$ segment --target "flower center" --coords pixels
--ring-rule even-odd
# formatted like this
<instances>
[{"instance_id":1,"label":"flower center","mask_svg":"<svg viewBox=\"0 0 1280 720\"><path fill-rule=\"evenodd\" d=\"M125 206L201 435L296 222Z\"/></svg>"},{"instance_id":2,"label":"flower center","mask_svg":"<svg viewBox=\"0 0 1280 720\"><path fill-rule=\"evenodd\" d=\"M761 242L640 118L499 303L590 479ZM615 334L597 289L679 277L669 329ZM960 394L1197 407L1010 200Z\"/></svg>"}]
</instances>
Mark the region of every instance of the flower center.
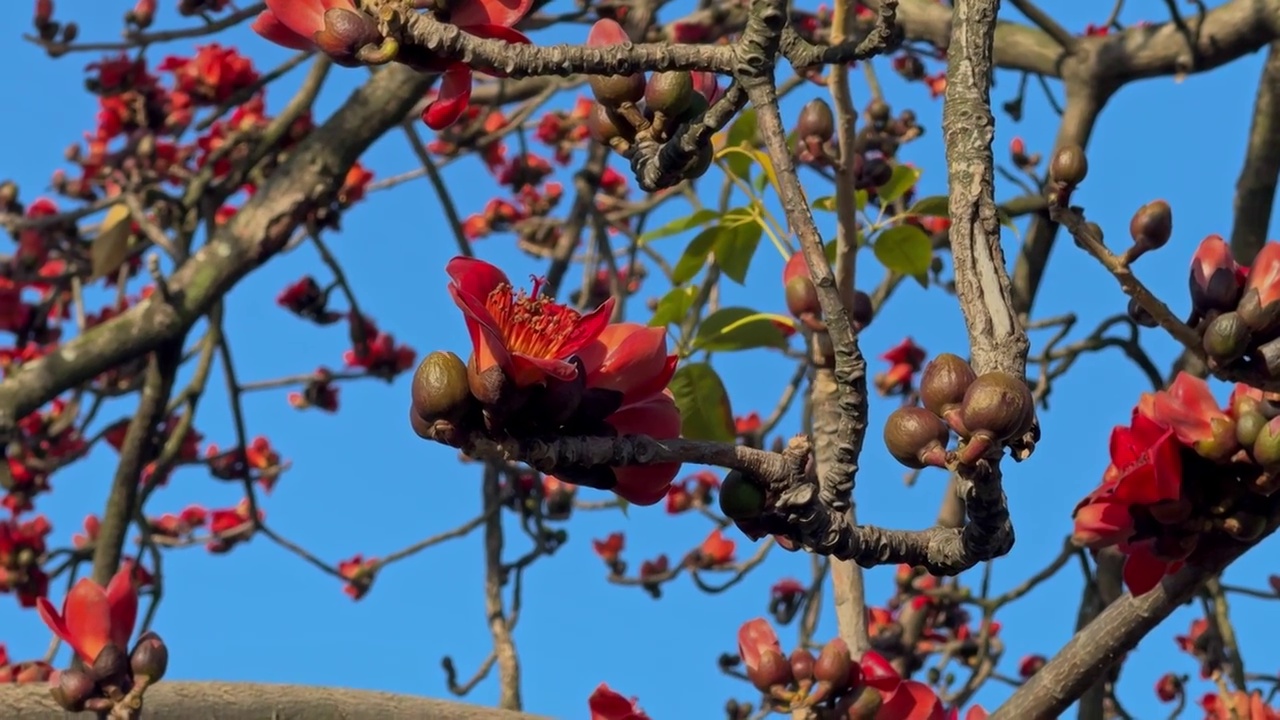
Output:
<instances>
[{"instance_id":1,"label":"flower center","mask_svg":"<svg viewBox=\"0 0 1280 720\"><path fill-rule=\"evenodd\" d=\"M560 359L567 342L572 338L582 318L576 311L540 294L541 280L535 277L532 291L516 290L507 284L497 286L486 298L485 305L494 319L508 351L535 358Z\"/></svg>"}]
</instances>

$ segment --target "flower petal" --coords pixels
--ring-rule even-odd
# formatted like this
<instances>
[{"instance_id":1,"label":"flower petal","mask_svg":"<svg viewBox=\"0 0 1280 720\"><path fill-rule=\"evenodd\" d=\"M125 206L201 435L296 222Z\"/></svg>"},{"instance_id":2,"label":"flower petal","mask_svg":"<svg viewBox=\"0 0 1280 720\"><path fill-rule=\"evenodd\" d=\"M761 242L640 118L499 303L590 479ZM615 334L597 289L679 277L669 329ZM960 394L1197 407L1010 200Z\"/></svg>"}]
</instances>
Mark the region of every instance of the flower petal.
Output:
<instances>
[{"instance_id":1,"label":"flower petal","mask_svg":"<svg viewBox=\"0 0 1280 720\"><path fill-rule=\"evenodd\" d=\"M495 25L509 28L521 20L529 11L532 5L532 0L465 0L452 10L450 21L465 31L475 33L470 29L474 26Z\"/></svg>"},{"instance_id":2,"label":"flower petal","mask_svg":"<svg viewBox=\"0 0 1280 720\"><path fill-rule=\"evenodd\" d=\"M1122 574L1124 583L1134 597L1140 596L1155 588L1169 571L1170 567L1168 563L1156 557L1147 544L1129 546Z\"/></svg>"},{"instance_id":3,"label":"flower petal","mask_svg":"<svg viewBox=\"0 0 1280 720\"><path fill-rule=\"evenodd\" d=\"M111 607L107 596L103 588L88 578L81 578L71 590L64 603L63 617L68 635L68 641L85 662L92 664L105 645L112 640L111 615Z\"/></svg>"},{"instance_id":4,"label":"flower petal","mask_svg":"<svg viewBox=\"0 0 1280 720\"><path fill-rule=\"evenodd\" d=\"M428 104L422 111L422 119L427 126L434 130L441 130L448 127L457 121L468 107L472 89L472 71L466 64L456 63L444 71L436 99Z\"/></svg>"},{"instance_id":5,"label":"flower petal","mask_svg":"<svg viewBox=\"0 0 1280 720\"><path fill-rule=\"evenodd\" d=\"M446 272L450 277L464 292L482 300L487 297L495 289L503 285L511 285L509 278L501 269L485 261L473 258L458 256L449 261L446 267Z\"/></svg>"},{"instance_id":6,"label":"flower petal","mask_svg":"<svg viewBox=\"0 0 1280 720\"><path fill-rule=\"evenodd\" d=\"M310 37L324 28L324 15L326 8L320 0L266 0L267 12L273 13L280 23L296 34L305 37Z\"/></svg>"},{"instance_id":7,"label":"flower petal","mask_svg":"<svg viewBox=\"0 0 1280 720\"><path fill-rule=\"evenodd\" d=\"M250 26L253 31L273 43L295 50L309 50L315 48L314 44L309 38L299 34L288 27L270 10L264 10Z\"/></svg>"},{"instance_id":8,"label":"flower petal","mask_svg":"<svg viewBox=\"0 0 1280 720\"><path fill-rule=\"evenodd\" d=\"M129 561L111 580L106 589L106 595L110 608L111 641L122 651L126 650L135 625L138 607L138 596L132 580L133 563Z\"/></svg>"}]
</instances>

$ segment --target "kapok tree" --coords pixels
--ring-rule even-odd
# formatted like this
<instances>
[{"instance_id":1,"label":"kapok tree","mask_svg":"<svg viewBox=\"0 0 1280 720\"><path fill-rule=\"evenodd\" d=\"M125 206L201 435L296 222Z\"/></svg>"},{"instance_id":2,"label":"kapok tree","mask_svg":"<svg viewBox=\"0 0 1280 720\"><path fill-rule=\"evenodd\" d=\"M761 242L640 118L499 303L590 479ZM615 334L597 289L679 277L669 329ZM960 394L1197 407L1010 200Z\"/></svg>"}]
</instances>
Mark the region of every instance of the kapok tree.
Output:
<instances>
[{"instance_id":1,"label":"kapok tree","mask_svg":"<svg viewBox=\"0 0 1280 720\"><path fill-rule=\"evenodd\" d=\"M1276 530L1280 513L1280 243L1264 243L1280 165L1274 109L1280 87L1280 1L1234 0L1124 26L1119 2L1106 22L1075 35L1028 0L870 0L808 10L777 0L708 5L659 21L660 2L586 3L567 9L529 0L272 0L239 8L227 0L137 1L117 42L82 41L80 25L37 0L30 41L55 58L105 52L85 69L100 109L84 144L73 145L45 196L0 184L0 221L16 243L0 274L3 325L0 483L9 517L0 523L0 587L72 649L71 663L11 660L0 645L0 695L19 717L52 717L68 709L114 718L199 714L220 717L521 717L520 670L513 633L523 572L569 540L564 528L578 512L633 506L635 516L700 511L715 527L696 549L627 567L621 533L593 542L612 582L652 593L685 574L710 592L735 584L776 547L817 559L809 580L777 583L767 618L747 618L719 669L748 683L724 711L733 720L776 713L811 719L1054 718L1078 701L1081 718L1127 717L1115 694L1124 654L1188 598L1200 598L1207 614L1178 642L1201 663L1202 689L1172 672L1155 687L1159 698L1222 720L1280 718L1262 691L1277 679L1249 674L1226 606L1228 593L1277 594L1224 586L1222 570ZM338 578L357 600L398 560L483 526L492 659L465 683L446 659L450 689L462 696L497 666L501 710L334 689L234 687L164 680L170 649L151 626L164 581L159 560L193 545L221 554L255 538L277 543ZM398 551L329 563L271 530L266 496L294 462L245 428L244 393L279 388L298 410L338 413L340 385L359 378L385 379L409 406L408 427L482 469L483 505L472 522ZM1088 221L1086 143L1106 102L1135 80L1208 71L1269 46L1229 240L1213 234L1190 255L1189 296L1156 298L1134 269L1174 237L1173 208L1159 199L1136 209L1127 233ZM1034 466L1036 446L1060 441L1039 425L1049 391L1083 353L1118 347L1152 379L1151 392L1135 393L1132 422L1111 431L1108 470L1072 511L1075 531L1051 565L1000 596L966 572L1010 553L1016 537L1002 482ZM349 208L379 190L424 177L434 186L459 255L442 270L471 344L418 354L364 313L329 244ZM317 248L322 267L280 291L277 304L304 322L346 328L352 341L343 366L265 382L238 378L223 299L247 274L303 245ZM937 526L915 531L874 526L875 504L854 516L854 485L868 432L910 470L943 469L949 478ZM858 339L907 279L953 297L964 317L970 352L932 356L909 337L880 356L889 369L871 376ZM1008 675L996 614L1078 559L1087 584L1076 636L1052 657L1024 657ZM1060 228L1125 290L1130 306L1083 339L1068 344L1076 319L1037 319L1034 305ZM1054 146L1037 153L1019 139L996 159L991 85L997 70L1022 76L1000 122L1020 120L1029 78L1060 83L1067 96ZM113 481L87 502L83 531L57 534L39 510L55 476L100 443L119 451ZM787 358L796 368L774 413L734 416L717 365L728 352ZM440 165L476 156L506 194L464 218L441 178ZM163 487L183 469L244 487L234 507L165 507ZM928 130L944 136L946 193L924 197L905 151ZM764 244L785 258L781 281L754 282L773 308L724 307L721 291L744 283ZM476 254L482 238L506 236L546 267L528 288ZM421 170L380 180L358 160L373 142L403 132ZM877 77L887 69L942 101L941 128L890 104ZM270 70L216 39L240 24L298 55ZM226 379L233 427L196 429L195 414L216 365ZM326 78L368 67L372 75L328 118L311 111ZM647 718L634 701L603 683L582 705L594 720ZM1169 336L1183 348L1172 373L1161 372L1144 348L1140 327ZM895 565L894 596L880 607L865 595L862 570ZM273 82L305 63L306 77L288 102L267 101ZM995 676L1016 688L988 712L972 699ZM837 634L815 637L826 584L832 586ZM1001 230L1026 220L1010 277ZM997 172L1027 189L1025 195L996 203ZM134 397L131 416L100 417L106 399ZM691 235L677 258L663 257L651 240ZM655 210L694 204L658 230L645 225ZM1069 439L1103 451L1106 429L1089 427ZM783 120L780 97L808 98L794 124ZM871 390L899 404L882 418L868 414ZM158 60L143 50L173 42L196 45ZM865 99L856 106L850 67L866 71ZM553 28L576 37L576 44L535 44ZM1211 393L1211 377L1235 384L1224 406ZM1058 334L1034 349L1026 330L1048 326ZM582 266L584 284L561 300L573 266ZM872 267L879 284L855 283L856 267ZM832 213L834 232L824 238L814 213ZM513 524L529 549L510 558ZM174 29L151 29L157 17L177 11ZM784 648L776 628L794 624L796 640Z\"/></svg>"}]
</instances>

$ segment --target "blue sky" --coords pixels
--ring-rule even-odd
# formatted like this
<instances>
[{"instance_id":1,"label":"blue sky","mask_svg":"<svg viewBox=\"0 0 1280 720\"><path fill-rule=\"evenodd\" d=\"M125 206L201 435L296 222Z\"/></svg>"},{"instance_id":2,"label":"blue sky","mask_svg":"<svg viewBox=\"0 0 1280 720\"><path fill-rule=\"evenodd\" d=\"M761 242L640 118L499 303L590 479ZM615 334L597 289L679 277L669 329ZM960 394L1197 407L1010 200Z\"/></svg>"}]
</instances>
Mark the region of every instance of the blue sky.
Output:
<instances>
[{"instance_id":1,"label":"blue sky","mask_svg":"<svg viewBox=\"0 0 1280 720\"><path fill-rule=\"evenodd\" d=\"M321 684L444 696L440 657L450 654L465 677L491 647L481 604L482 552L477 534L389 567L363 601L352 602L334 581L262 537L221 557L196 548L167 555L165 600L155 626L172 648L171 677ZM624 530L632 567L662 552L679 558L711 529L693 514L672 518L659 506L629 513L581 513L566 525L570 543L529 571L517 642L523 660L526 709L560 718L585 718L585 698L601 681L636 697L656 720L716 716L726 697L751 698L748 687L718 674L715 657L733 649L740 622L766 613L768 587L781 577L808 577L804 557L776 553L735 589L712 597L676 580L657 603L640 590L609 585L588 540ZM281 392L253 393L246 404L250 435L265 434L294 465L262 506L273 529L332 563L357 553L380 556L470 519L479 505L478 471L456 463L454 451L418 440L405 421L408 375L390 385L365 381L343 387L339 415L294 411ZM1163 197L1175 208L1175 240L1137 265L1139 275L1180 313L1186 309L1186 267L1195 244L1208 233L1230 233L1232 199L1262 55L1202 77L1145 81L1129 87L1108 105L1090 148L1090 176L1075 198L1116 239L1139 204ZM1070 528L1070 510L1106 467L1109 428L1126 420L1146 379L1114 353L1085 357L1057 387L1042 421L1046 439L1030 462L1007 470L1006 486L1019 537L1015 549L994 567L994 589L1008 588L1050 561ZM445 290L444 264L456 251L437 200L424 180L376 194L352 210L330 244L342 261L365 312L421 354L440 348L466 353L464 328ZM0 176L18 180L28 201L45 190L66 146L91 127L96 103L79 88L88 54L51 60L16 35L29 24L30 2L0 5L6 110L0 116L5 145ZM327 277L309 246L254 272L229 298L227 323L242 380L259 380L340 365L347 333L299 322L273 304L279 289L307 272ZM952 298L907 282L862 339L863 350L875 356L909 335L931 353L966 351L963 324ZM865 448L857 493L863 522L916 529L932 523L944 477L934 470L909 489L875 433ZM1079 573L1070 568L1001 615L1009 675L1024 653L1053 653L1070 635L1080 591ZM1058 243L1035 317L1078 313L1080 335L1124 307L1125 297L1107 274L1067 240ZM1170 651L1197 612L1185 607L1143 641L1127 666L1121 700L1136 718L1160 713L1151 687L1162 672L1195 673L1193 660ZM57 491L39 504L55 525L54 544L66 544L87 513L101 511L116 455L107 448L54 478ZM771 410L790 373L789 363L767 350L716 359L738 413ZM922 194L945 192L938 102L921 85L900 84L885 65L879 72L895 108L912 107L928 131L901 155L924 169ZM191 503L223 508L239 500L237 488L185 469L151 500L150 513L177 511ZM724 302L782 312L781 257L764 242L744 288L726 287ZM1058 124L1050 106L1032 89L1020 125L998 114L997 159L1017 134L1035 151L1046 151ZM44 626L10 599L0 599L0 639L17 659L41 655L49 639ZM1251 672L1272 673L1280 664L1275 643L1250 642L1269 607L1242 597L1232 604ZM61 3L59 11L76 13L83 39L114 40L129 2ZM464 161L444 171L462 215L478 212L496 185L477 163ZM216 376L196 422L208 442L234 443L230 414ZM381 178L417 167L401 134L391 133L364 160ZM539 269L503 235L478 242L476 252L520 278ZM1277 543L1270 542L1228 572L1232 584L1262 587ZM240 46L265 69L288 55L240 28L220 39ZM1060 20L1073 31L1106 18L1111 1L1065 4ZM321 116L329 113L366 74L338 69L317 105ZM1162 367L1176 355L1173 342L1146 330L1143 341ZM887 599L892 567L869 573L870 601ZM296 71L269 92L268 107L278 110L302 74ZM630 306L631 318L643 318L645 301L668 289L652 279ZM821 88L805 88L783 104L788 119ZM1017 77L1001 74L993 96L998 103L1012 97ZM864 288L880 279L874 260L866 255L857 278ZM657 248L673 260L690 236L660 240ZM893 407L892 401L872 398L873 429ZM470 701L494 702L495 683L480 684ZM991 684L978 698L990 707L1008 692ZM156 26L183 22L165 1ZM818 177L805 173L812 197L830 194ZM779 428L788 435L799 428L795 410ZM189 52L191 43L152 50L154 54ZM660 18L675 18L685 3L674 3ZM865 87L854 74L856 98L865 103ZM746 540L735 534L741 556L752 552ZM1152 19L1134 9L1123 20ZM1018 192L1001 180L1002 198ZM654 222L679 216L675 206Z\"/></svg>"}]
</instances>

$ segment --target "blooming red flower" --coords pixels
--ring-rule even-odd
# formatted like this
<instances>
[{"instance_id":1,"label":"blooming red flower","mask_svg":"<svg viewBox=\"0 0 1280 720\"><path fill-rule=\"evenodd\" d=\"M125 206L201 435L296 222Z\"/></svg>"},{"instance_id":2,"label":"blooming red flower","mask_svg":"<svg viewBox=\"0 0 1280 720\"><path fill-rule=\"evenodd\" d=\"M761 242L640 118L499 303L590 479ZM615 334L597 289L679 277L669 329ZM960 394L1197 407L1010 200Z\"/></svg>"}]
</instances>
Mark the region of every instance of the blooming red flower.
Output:
<instances>
[{"instance_id":1,"label":"blooming red flower","mask_svg":"<svg viewBox=\"0 0 1280 720\"><path fill-rule=\"evenodd\" d=\"M618 561L621 553L625 546L625 536L621 533L616 532L611 534L604 540L592 540L593 548L597 555L603 559L606 563L612 564Z\"/></svg>"},{"instance_id":2,"label":"blooming red flower","mask_svg":"<svg viewBox=\"0 0 1280 720\"><path fill-rule=\"evenodd\" d=\"M365 596L371 588L374 577L374 572L380 562L375 558L364 559L362 555L356 554L351 558L338 563L337 568L340 575L348 581L344 586L343 591L354 600L358 600Z\"/></svg>"},{"instance_id":3,"label":"blooming red flower","mask_svg":"<svg viewBox=\"0 0 1280 720\"><path fill-rule=\"evenodd\" d=\"M675 371L678 357L667 353L666 327L650 327L634 323L614 323L604 327L593 342L584 347L579 355L587 374L586 382L589 388L620 393L623 406L649 398L660 393L666 387Z\"/></svg>"},{"instance_id":4,"label":"blooming red flower","mask_svg":"<svg viewBox=\"0 0 1280 720\"><path fill-rule=\"evenodd\" d=\"M912 387L915 375L922 367L927 352L915 344L911 338L907 337L900 343L884 353L880 359L890 363L889 371L875 375L874 383L878 391L883 395L887 395L906 392Z\"/></svg>"},{"instance_id":5,"label":"blooming red flower","mask_svg":"<svg viewBox=\"0 0 1280 720\"><path fill-rule=\"evenodd\" d=\"M573 380L578 369L569 360L595 342L608 324L613 305L612 298L586 316L541 294L541 281L535 279L531 293L516 292L506 274L491 264L473 258L455 257L446 268L452 280L448 290L463 313L474 348L469 363L473 392L482 399L493 396L479 385L487 373L499 370L518 387L527 387L550 379Z\"/></svg>"},{"instance_id":6,"label":"blooming red flower","mask_svg":"<svg viewBox=\"0 0 1280 720\"><path fill-rule=\"evenodd\" d=\"M667 555L661 554L655 559L642 561L639 573L639 578L643 581L667 573L670 567Z\"/></svg>"},{"instance_id":7,"label":"blooming red flower","mask_svg":"<svg viewBox=\"0 0 1280 720\"><path fill-rule=\"evenodd\" d=\"M589 698L590 720L649 720L648 716L638 708L636 700L627 698L609 688L607 684L601 683Z\"/></svg>"},{"instance_id":8,"label":"blooming red flower","mask_svg":"<svg viewBox=\"0 0 1280 720\"><path fill-rule=\"evenodd\" d=\"M753 411L746 415L735 417L735 433L740 436L749 435L759 431L763 425L762 420L758 412Z\"/></svg>"},{"instance_id":9,"label":"blooming red flower","mask_svg":"<svg viewBox=\"0 0 1280 720\"><path fill-rule=\"evenodd\" d=\"M58 612L46 598L41 598L36 602L39 616L53 632L70 646L85 663L91 666L108 642L123 652L127 652L129 639L133 632L138 606L137 594L129 568L124 568L113 577L105 588L88 578L80 579L65 598L62 611Z\"/></svg>"},{"instance_id":10,"label":"blooming red flower","mask_svg":"<svg viewBox=\"0 0 1280 720\"><path fill-rule=\"evenodd\" d=\"M1167 389L1154 393L1144 393L1140 396L1138 411L1163 426L1170 428L1181 443L1192 448L1202 456L1212 460L1225 460L1238 450L1235 423L1219 407L1206 382L1202 379L1181 371Z\"/></svg>"},{"instance_id":11,"label":"blooming red flower","mask_svg":"<svg viewBox=\"0 0 1280 720\"><path fill-rule=\"evenodd\" d=\"M157 70L173 72L175 91L184 94L197 104L218 104L226 101L239 91L256 83L259 77L250 59L242 55L234 48L227 48L215 43L197 47L195 58L169 56L157 66Z\"/></svg>"},{"instance_id":12,"label":"blooming red flower","mask_svg":"<svg viewBox=\"0 0 1280 720\"><path fill-rule=\"evenodd\" d=\"M736 545L732 540L725 538L721 529L717 528L711 532L698 548L697 553L702 564L707 567L713 567L727 564L733 562Z\"/></svg>"}]
</instances>

